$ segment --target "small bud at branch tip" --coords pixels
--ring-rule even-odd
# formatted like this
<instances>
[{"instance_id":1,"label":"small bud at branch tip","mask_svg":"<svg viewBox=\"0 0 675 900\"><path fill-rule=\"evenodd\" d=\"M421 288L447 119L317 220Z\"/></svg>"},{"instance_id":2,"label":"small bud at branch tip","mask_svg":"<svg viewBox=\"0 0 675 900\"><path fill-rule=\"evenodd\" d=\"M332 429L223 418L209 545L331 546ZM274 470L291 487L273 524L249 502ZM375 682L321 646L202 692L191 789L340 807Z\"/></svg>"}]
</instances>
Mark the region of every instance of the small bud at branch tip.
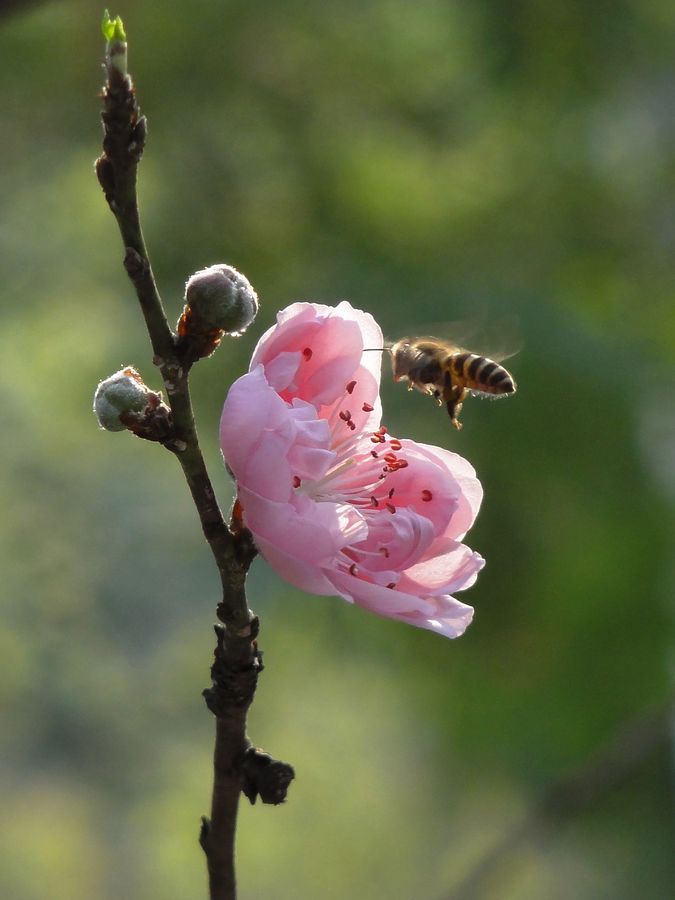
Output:
<instances>
[{"instance_id":1,"label":"small bud at branch tip","mask_svg":"<svg viewBox=\"0 0 675 900\"><path fill-rule=\"evenodd\" d=\"M119 15L112 19L107 8L104 12L101 25L103 36L108 42L117 41L126 41L126 36L122 20Z\"/></svg>"},{"instance_id":2,"label":"small bud at branch tip","mask_svg":"<svg viewBox=\"0 0 675 900\"><path fill-rule=\"evenodd\" d=\"M106 8L101 25L103 35L107 42L106 47L106 63L109 69L114 69L125 78L127 74L127 52L126 35L121 17L117 16L113 19Z\"/></svg>"}]
</instances>

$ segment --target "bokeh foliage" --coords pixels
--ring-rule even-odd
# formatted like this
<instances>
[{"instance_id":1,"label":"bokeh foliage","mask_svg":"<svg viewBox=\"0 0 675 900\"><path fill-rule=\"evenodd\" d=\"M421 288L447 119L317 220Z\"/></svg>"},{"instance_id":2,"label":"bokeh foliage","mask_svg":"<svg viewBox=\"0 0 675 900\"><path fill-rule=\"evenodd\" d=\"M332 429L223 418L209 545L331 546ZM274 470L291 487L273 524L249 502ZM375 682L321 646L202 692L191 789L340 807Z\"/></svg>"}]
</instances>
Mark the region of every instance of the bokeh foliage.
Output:
<instances>
[{"instance_id":1,"label":"bokeh foliage","mask_svg":"<svg viewBox=\"0 0 675 900\"><path fill-rule=\"evenodd\" d=\"M225 260L248 274L264 303L258 325L194 371L193 386L202 442L224 504L232 493L217 452L216 426L227 385L245 369L254 341L278 308L296 299L349 300L374 314L391 337L443 320L520 321L525 350L512 361L520 392L509 402L467 404L459 436L430 402L385 383L386 421L391 431L453 448L473 461L486 488L484 508L469 541L489 562L467 599L478 611L467 635L455 643L288 589L258 560L251 578L250 602L262 619L267 666L250 720L254 740L297 766L298 778L285 808L242 810L238 853L242 897L441 900L561 774L580 765L628 719L662 701L671 691L675 424L672 403L675 344L673 243L675 6L668 0L454 2L450 0L220 3L198 0L163 13L157 4L138 0L120 9L130 41L130 64L151 129L140 181L146 236L171 318L178 316L185 277L204 265ZM217 579L179 471L169 454L130 436L99 433L89 407L96 381L129 362L153 380L148 343L121 261L119 239L92 172L99 141L100 7L84 0L37 3L0 20L2 151L0 186L3 508L0 530L0 789L0 896L9 900L180 899L205 896L205 868L196 840L199 814L207 812L213 725L198 696L208 680ZM675 891L673 789L665 748L616 792L538 842L524 841L480 891L483 898L663 898Z\"/></svg>"}]
</instances>

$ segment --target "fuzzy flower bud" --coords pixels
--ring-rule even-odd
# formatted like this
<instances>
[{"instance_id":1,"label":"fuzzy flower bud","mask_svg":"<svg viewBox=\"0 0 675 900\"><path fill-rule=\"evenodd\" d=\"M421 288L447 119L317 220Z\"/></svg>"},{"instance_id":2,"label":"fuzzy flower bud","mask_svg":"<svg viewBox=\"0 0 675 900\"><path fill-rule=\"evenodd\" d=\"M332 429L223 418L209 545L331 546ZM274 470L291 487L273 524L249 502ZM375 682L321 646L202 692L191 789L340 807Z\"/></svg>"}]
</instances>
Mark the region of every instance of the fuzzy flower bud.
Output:
<instances>
[{"instance_id":1,"label":"fuzzy flower bud","mask_svg":"<svg viewBox=\"0 0 675 900\"><path fill-rule=\"evenodd\" d=\"M224 334L236 337L243 333L256 316L258 309L257 295L247 278L229 265L218 264L199 271L190 277L186 284L184 309L177 323L177 352L183 363L189 365L198 359L210 356L219 345Z\"/></svg>"},{"instance_id":2,"label":"fuzzy flower bud","mask_svg":"<svg viewBox=\"0 0 675 900\"><path fill-rule=\"evenodd\" d=\"M196 272L187 281L185 295L186 304L205 329L218 329L230 335L238 335L244 332L256 316L258 309L258 298L248 279L232 267L224 264L218 264Z\"/></svg>"},{"instance_id":3,"label":"fuzzy flower bud","mask_svg":"<svg viewBox=\"0 0 675 900\"><path fill-rule=\"evenodd\" d=\"M126 367L99 383L95 393L93 408L101 428L110 431L128 430L140 438L161 443L175 452L182 452L186 447L185 442L176 438L173 427L172 412L168 405L163 401L161 393L150 390L143 381L139 373L133 367Z\"/></svg>"},{"instance_id":4,"label":"fuzzy flower bud","mask_svg":"<svg viewBox=\"0 0 675 900\"><path fill-rule=\"evenodd\" d=\"M130 414L142 413L147 407L154 393L146 386L138 372L131 367L125 367L99 383L94 398L93 409L101 428L110 431L119 431L126 430L128 426L120 418L121 414Z\"/></svg>"}]
</instances>

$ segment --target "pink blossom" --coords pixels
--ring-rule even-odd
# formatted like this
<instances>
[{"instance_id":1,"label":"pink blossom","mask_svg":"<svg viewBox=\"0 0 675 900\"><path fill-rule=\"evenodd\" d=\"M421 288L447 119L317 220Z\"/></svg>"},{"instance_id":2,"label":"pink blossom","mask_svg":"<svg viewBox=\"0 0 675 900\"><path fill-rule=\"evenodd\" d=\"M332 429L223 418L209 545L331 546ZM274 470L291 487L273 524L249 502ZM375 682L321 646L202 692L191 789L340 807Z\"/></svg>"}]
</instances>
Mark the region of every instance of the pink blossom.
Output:
<instances>
[{"instance_id":1,"label":"pink blossom","mask_svg":"<svg viewBox=\"0 0 675 900\"><path fill-rule=\"evenodd\" d=\"M335 307L297 302L278 314L277 323L264 334L253 353L249 372L234 382L228 394L221 419L220 438L224 458L235 477L244 520L264 558L282 577L303 590L320 595L338 595L381 616L393 618L452 637L460 636L471 621L473 609L454 598L451 593L471 586L485 561L460 541L476 518L483 491L469 462L448 450L390 436L381 423L379 391L381 353L362 351L383 346L382 332L372 317L344 302Z\"/></svg>"}]
</instances>

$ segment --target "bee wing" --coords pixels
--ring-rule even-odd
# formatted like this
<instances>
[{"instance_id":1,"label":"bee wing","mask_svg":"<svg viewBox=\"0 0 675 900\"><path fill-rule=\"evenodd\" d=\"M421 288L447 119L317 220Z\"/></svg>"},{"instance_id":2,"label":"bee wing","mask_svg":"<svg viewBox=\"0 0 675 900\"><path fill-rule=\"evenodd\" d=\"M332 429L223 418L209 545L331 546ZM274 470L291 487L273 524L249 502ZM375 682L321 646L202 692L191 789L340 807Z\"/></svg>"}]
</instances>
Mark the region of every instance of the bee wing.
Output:
<instances>
[{"instance_id":1,"label":"bee wing","mask_svg":"<svg viewBox=\"0 0 675 900\"><path fill-rule=\"evenodd\" d=\"M399 338L395 341L389 342L390 348L396 343L401 341L418 344L425 342L442 345L450 352L458 351L463 348L455 340L443 337L438 334L426 334L413 333Z\"/></svg>"},{"instance_id":2,"label":"bee wing","mask_svg":"<svg viewBox=\"0 0 675 900\"><path fill-rule=\"evenodd\" d=\"M404 340L409 342L418 341L428 341L446 344L451 349L459 349L470 341L471 333L475 330L468 320L456 320L450 321L446 320L439 322L407 323L403 328L399 328L394 333L399 335L392 340L386 339L385 343L390 349L397 341Z\"/></svg>"},{"instance_id":3,"label":"bee wing","mask_svg":"<svg viewBox=\"0 0 675 900\"><path fill-rule=\"evenodd\" d=\"M441 342L449 347L449 352L463 350L487 357L497 362L501 362L517 354L523 347L522 334L517 317L504 315L490 317L484 315L478 318L464 319L418 324L416 329L411 327L407 332L410 336L408 340L427 340ZM392 347L393 341L387 341L388 348Z\"/></svg>"}]
</instances>

